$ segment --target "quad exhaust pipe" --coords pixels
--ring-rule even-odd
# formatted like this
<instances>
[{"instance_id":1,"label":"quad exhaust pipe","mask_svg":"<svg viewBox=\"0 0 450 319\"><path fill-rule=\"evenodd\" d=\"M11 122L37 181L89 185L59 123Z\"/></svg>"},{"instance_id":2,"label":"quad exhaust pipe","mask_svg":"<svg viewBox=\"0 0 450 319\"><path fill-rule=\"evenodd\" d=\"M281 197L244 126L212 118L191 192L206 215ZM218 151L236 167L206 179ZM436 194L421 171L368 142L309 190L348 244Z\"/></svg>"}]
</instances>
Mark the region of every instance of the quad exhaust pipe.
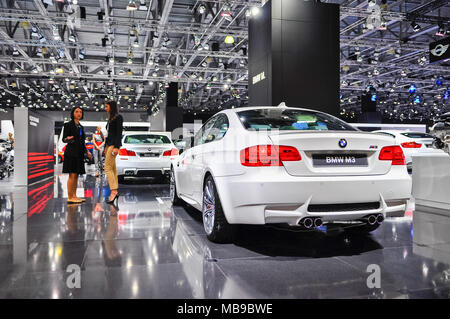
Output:
<instances>
[{"instance_id":1,"label":"quad exhaust pipe","mask_svg":"<svg viewBox=\"0 0 450 319\"><path fill-rule=\"evenodd\" d=\"M373 215L369 215L363 218L363 221L368 223L370 225L381 224L384 220L384 216L381 214L371 214Z\"/></svg>"},{"instance_id":2,"label":"quad exhaust pipe","mask_svg":"<svg viewBox=\"0 0 450 319\"><path fill-rule=\"evenodd\" d=\"M380 224L384 221L384 216L382 214L378 214L377 217L377 223Z\"/></svg>"},{"instance_id":3,"label":"quad exhaust pipe","mask_svg":"<svg viewBox=\"0 0 450 319\"><path fill-rule=\"evenodd\" d=\"M301 225L307 229L310 229L319 227L323 225L323 222L321 218L319 217L314 218L310 217L304 217L306 218L301 219L299 223Z\"/></svg>"},{"instance_id":4,"label":"quad exhaust pipe","mask_svg":"<svg viewBox=\"0 0 450 319\"><path fill-rule=\"evenodd\" d=\"M299 221L299 225L303 226L304 228L309 229L317 228L323 225L323 221L321 217L305 217ZM384 218L383 214L372 214L362 218L361 222L362 221L371 225L381 224L384 220Z\"/></svg>"}]
</instances>

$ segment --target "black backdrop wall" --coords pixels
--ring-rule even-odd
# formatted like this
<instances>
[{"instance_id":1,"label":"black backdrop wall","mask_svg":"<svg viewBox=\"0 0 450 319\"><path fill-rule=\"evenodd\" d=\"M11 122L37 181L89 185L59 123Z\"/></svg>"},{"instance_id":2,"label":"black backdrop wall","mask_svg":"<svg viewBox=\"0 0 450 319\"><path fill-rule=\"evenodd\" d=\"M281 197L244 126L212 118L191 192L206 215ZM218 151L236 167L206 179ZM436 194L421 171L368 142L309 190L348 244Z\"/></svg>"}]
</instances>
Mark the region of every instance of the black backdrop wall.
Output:
<instances>
[{"instance_id":1,"label":"black backdrop wall","mask_svg":"<svg viewBox=\"0 0 450 319\"><path fill-rule=\"evenodd\" d=\"M178 82L172 82L169 84L169 88L167 88L166 113L166 126L165 124L166 131L172 131L183 126L183 109L178 106Z\"/></svg>"},{"instance_id":2,"label":"black backdrop wall","mask_svg":"<svg viewBox=\"0 0 450 319\"><path fill-rule=\"evenodd\" d=\"M249 105L254 106L277 105L283 101L289 106L306 107L326 112L335 115L339 114L339 91L340 87L339 64L340 55L339 36L339 5L291 0L271 0L265 4L260 15L251 19L249 25Z\"/></svg>"}]
</instances>

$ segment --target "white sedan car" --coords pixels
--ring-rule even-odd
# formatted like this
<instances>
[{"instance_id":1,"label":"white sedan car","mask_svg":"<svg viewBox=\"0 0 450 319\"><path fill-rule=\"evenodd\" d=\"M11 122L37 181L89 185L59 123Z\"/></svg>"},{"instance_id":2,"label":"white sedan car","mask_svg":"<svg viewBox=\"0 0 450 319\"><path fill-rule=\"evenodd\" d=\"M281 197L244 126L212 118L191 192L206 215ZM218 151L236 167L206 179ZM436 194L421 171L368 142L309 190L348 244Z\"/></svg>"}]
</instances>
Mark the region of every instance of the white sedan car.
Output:
<instances>
[{"instance_id":1,"label":"white sedan car","mask_svg":"<svg viewBox=\"0 0 450 319\"><path fill-rule=\"evenodd\" d=\"M433 143L434 139L433 135L425 133L419 132L404 131L386 130L381 130L377 131L374 131L374 133L379 133L387 135L393 137L395 140L395 144L400 145L405 155L408 171L412 171L412 155L420 153L430 153L443 152L442 150L438 150L433 148Z\"/></svg>"},{"instance_id":2,"label":"white sedan car","mask_svg":"<svg viewBox=\"0 0 450 319\"><path fill-rule=\"evenodd\" d=\"M125 176L144 177L163 177L169 173L171 165L171 161L178 156L178 150L174 145L170 138L166 135L149 132L126 132L122 138L122 146L119 150L119 154L116 158L116 164L119 181L123 182Z\"/></svg>"},{"instance_id":3,"label":"white sedan car","mask_svg":"<svg viewBox=\"0 0 450 319\"><path fill-rule=\"evenodd\" d=\"M375 230L390 212L404 211L411 192L411 179L407 172L405 159L402 149L388 136L360 131L333 116L317 111L282 106L278 107L251 107L225 110L218 113L206 122L193 139L193 145L182 153L172 164L170 180L170 195L174 204L184 201L202 212L205 232L211 241L226 242L231 239L231 224L256 224L285 223L309 229L328 223L350 223L353 229L365 233Z\"/></svg>"}]
</instances>

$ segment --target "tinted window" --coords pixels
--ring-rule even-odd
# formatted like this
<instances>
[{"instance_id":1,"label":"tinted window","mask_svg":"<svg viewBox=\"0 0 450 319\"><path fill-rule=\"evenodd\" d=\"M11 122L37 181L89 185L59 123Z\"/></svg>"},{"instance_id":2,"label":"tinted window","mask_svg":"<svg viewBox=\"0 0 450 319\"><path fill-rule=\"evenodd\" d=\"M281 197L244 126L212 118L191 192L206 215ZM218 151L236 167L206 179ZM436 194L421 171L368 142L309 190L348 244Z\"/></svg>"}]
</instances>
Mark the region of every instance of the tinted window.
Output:
<instances>
[{"instance_id":1,"label":"tinted window","mask_svg":"<svg viewBox=\"0 0 450 319\"><path fill-rule=\"evenodd\" d=\"M326 114L312 111L293 109L279 108L273 107L273 108L249 110L237 112L238 117L246 129L251 130L270 130L274 129L283 130L298 130L311 131L315 130L350 131L357 131L357 129L346 123L338 119Z\"/></svg>"},{"instance_id":2,"label":"tinted window","mask_svg":"<svg viewBox=\"0 0 450 319\"><path fill-rule=\"evenodd\" d=\"M124 143L135 144L166 144L171 143L170 139L167 136L163 135L158 135L143 134L141 135L129 135L125 137L125 139Z\"/></svg>"},{"instance_id":3,"label":"tinted window","mask_svg":"<svg viewBox=\"0 0 450 319\"><path fill-rule=\"evenodd\" d=\"M211 129L208 133L208 135L207 139L209 139L209 141L220 140L225 135L227 131L229 126L229 122L227 116L223 114L219 114Z\"/></svg>"},{"instance_id":4,"label":"tinted window","mask_svg":"<svg viewBox=\"0 0 450 319\"><path fill-rule=\"evenodd\" d=\"M206 138L209 131L213 125L217 117L212 117L214 118L209 119L196 134L194 140L194 146L196 146L205 143Z\"/></svg>"},{"instance_id":5,"label":"tinted window","mask_svg":"<svg viewBox=\"0 0 450 319\"><path fill-rule=\"evenodd\" d=\"M433 138L433 136L429 134L417 132L408 132L406 133L401 133L402 135L407 137L410 138Z\"/></svg>"}]
</instances>

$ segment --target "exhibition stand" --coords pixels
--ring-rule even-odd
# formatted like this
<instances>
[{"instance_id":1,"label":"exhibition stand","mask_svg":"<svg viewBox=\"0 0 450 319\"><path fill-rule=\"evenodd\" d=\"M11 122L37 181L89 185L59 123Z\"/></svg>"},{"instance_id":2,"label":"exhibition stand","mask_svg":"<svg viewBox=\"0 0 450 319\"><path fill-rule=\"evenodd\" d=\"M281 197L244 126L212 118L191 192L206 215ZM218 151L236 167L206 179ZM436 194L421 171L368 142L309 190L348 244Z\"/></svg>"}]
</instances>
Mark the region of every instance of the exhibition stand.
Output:
<instances>
[{"instance_id":1,"label":"exhibition stand","mask_svg":"<svg viewBox=\"0 0 450 319\"><path fill-rule=\"evenodd\" d=\"M450 154L442 153L428 154L418 154L413 157L413 196L416 202L416 206L423 206L445 210L445 214L450 215Z\"/></svg>"},{"instance_id":2,"label":"exhibition stand","mask_svg":"<svg viewBox=\"0 0 450 319\"><path fill-rule=\"evenodd\" d=\"M450 226L450 155L445 153L437 154L420 154L413 156L413 195L416 203L413 218L413 253L418 255L444 263L450 263L449 253L450 251L450 234L448 230Z\"/></svg>"},{"instance_id":3,"label":"exhibition stand","mask_svg":"<svg viewBox=\"0 0 450 319\"><path fill-rule=\"evenodd\" d=\"M14 186L28 186L43 180L49 179L54 176L54 164L55 160L54 151L54 121L51 119L39 113L31 111L27 108L17 107L14 110L15 142L14 175Z\"/></svg>"}]
</instances>

